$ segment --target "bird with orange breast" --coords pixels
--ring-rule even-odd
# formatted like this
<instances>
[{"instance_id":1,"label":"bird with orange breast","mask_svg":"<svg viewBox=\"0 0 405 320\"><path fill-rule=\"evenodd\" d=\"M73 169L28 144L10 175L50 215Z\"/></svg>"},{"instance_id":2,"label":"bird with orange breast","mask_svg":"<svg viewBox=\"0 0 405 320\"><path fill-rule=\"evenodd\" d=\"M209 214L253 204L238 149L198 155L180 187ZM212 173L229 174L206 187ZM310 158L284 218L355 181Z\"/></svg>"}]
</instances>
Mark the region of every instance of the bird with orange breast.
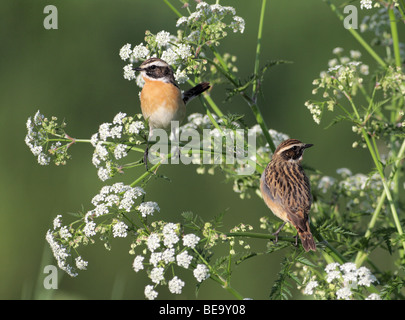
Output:
<instances>
[{"instance_id":1,"label":"bird with orange breast","mask_svg":"<svg viewBox=\"0 0 405 320\"><path fill-rule=\"evenodd\" d=\"M158 128L166 130L170 128L172 120L181 122L184 118L186 114L186 104L199 95L210 88L209 82L202 82L182 94L181 90L175 80L173 71L169 64L163 60L158 58L151 58L146 60L138 67L134 70L140 72L145 82L140 95L142 115L149 122L150 136L154 128ZM145 151L144 160L146 166L147 164L148 144Z\"/></svg>"}]
</instances>

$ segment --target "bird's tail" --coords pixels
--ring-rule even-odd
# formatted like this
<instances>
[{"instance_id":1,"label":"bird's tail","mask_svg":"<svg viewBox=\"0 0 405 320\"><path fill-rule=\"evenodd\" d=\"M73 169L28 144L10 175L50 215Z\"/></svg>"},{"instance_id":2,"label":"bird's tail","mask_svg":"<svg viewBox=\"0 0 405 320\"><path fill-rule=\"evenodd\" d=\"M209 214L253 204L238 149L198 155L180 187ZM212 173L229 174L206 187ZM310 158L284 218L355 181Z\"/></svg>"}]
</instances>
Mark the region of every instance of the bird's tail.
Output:
<instances>
[{"instance_id":1,"label":"bird's tail","mask_svg":"<svg viewBox=\"0 0 405 320\"><path fill-rule=\"evenodd\" d=\"M301 240L302 245L305 251L307 252L310 250L316 251L316 245L311 232L310 232L308 227L307 231L298 230L298 233Z\"/></svg>"},{"instance_id":2,"label":"bird's tail","mask_svg":"<svg viewBox=\"0 0 405 320\"><path fill-rule=\"evenodd\" d=\"M191 101L191 100L197 96L210 88L210 84L207 82L203 82L196 85L196 86L187 91L183 94L183 102L186 104Z\"/></svg>"}]
</instances>

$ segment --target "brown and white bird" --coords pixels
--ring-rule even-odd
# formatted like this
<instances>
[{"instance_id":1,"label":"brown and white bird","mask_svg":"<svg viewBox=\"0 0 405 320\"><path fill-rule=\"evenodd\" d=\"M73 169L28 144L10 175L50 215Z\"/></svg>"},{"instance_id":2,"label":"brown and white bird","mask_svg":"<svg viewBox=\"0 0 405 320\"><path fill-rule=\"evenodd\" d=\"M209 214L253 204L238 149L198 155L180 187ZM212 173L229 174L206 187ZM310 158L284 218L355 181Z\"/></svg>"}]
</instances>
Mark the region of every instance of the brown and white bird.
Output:
<instances>
[{"instance_id":1,"label":"brown and white bird","mask_svg":"<svg viewBox=\"0 0 405 320\"><path fill-rule=\"evenodd\" d=\"M304 250L308 252L310 250L316 251L316 245L309 226L309 213L312 202L312 198L309 179L305 174L301 164L303 156L304 150L314 145L307 144L295 139L289 139L284 141L277 147L269 164L268 164L261 177L260 187L263 198L266 204L277 217L284 221L280 228L274 234L278 241L278 235L284 225L289 222L296 228Z\"/></svg>"},{"instance_id":2,"label":"brown and white bird","mask_svg":"<svg viewBox=\"0 0 405 320\"><path fill-rule=\"evenodd\" d=\"M171 121L177 121L181 122L184 118L186 114L186 104L194 98L205 91L210 88L209 83L205 82L201 83L190 89L183 94L175 80L173 71L169 64L163 60L158 58L150 58L143 62L139 67L135 68L135 71L140 71L145 82L140 95L142 113L144 118L148 120L151 131L155 128L166 129L170 128Z\"/></svg>"},{"instance_id":3,"label":"brown and white bird","mask_svg":"<svg viewBox=\"0 0 405 320\"><path fill-rule=\"evenodd\" d=\"M143 116L148 122L150 130L149 137L152 135L153 129L157 128L166 130L171 128L172 121L177 121L181 122L184 118L186 114L186 104L199 95L210 88L209 82L200 83L182 94L181 90L175 80L173 71L169 64L163 60L158 58L151 58L146 60L138 67L134 70L140 72L145 82L140 95L141 104L141 108ZM144 161L147 171L148 169L147 163L149 146L149 139L148 137L144 157Z\"/></svg>"}]
</instances>

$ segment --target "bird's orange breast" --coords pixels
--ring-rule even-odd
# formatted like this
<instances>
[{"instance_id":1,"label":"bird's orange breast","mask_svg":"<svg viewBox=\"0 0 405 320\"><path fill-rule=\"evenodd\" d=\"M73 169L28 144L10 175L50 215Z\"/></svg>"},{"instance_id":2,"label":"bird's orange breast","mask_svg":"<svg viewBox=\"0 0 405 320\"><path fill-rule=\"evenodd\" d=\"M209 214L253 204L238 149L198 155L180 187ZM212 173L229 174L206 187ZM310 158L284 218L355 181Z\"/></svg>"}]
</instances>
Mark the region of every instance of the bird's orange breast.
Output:
<instances>
[{"instance_id":1,"label":"bird's orange breast","mask_svg":"<svg viewBox=\"0 0 405 320\"><path fill-rule=\"evenodd\" d=\"M145 79L145 84L141 93L141 105L142 113L145 119L149 119L150 124L152 127L163 128L167 128L173 120L181 121L185 115L185 105L182 99L181 91L177 87L170 83L167 83L162 81Z\"/></svg>"}]
</instances>

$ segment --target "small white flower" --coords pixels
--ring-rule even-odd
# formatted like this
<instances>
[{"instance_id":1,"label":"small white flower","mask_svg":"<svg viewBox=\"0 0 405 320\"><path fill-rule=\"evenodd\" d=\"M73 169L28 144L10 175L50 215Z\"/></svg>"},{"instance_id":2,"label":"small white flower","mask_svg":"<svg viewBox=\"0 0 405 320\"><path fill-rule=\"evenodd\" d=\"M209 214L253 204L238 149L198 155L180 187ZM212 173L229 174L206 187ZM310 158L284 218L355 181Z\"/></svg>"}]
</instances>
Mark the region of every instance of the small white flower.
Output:
<instances>
[{"instance_id":1,"label":"small white flower","mask_svg":"<svg viewBox=\"0 0 405 320\"><path fill-rule=\"evenodd\" d=\"M193 249L198 243L200 239L199 237L193 234L186 234L188 235L183 236L183 245L185 246Z\"/></svg>"},{"instance_id":2,"label":"small white flower","mask_svg":"<svg viewBox=\"0 0 405 320\"><path fill-rule=\"evenodd\" d=\"M334 53L332 54L338 55L342 53L343 52L343 48L339 47L335 47L337 48L334 48L332 52Z\"/></svg>"},{"instance_id":3,"label":"small white flower","mask_svg":"<svg viewBox=\"0 0 405 320\"><path fill-rule=\"evenodd\" d=\"M306 285L304 292L302 292L306 295L312 295L314 294L314 290L318 285L318 283L319 282L311 280L313 281L308 282L307 287Z\"/></svg>"},{"instance_id":4,"label":"small white flower","mask_svg":"<svg viewBox=\"0 0 405 320\"><path fill-rule=\"evenodd\" d=\"M233 19L234 20L231 24L231 26L234 32L238 32L243 33L245 28L245 23L244 19L238 16L234 16Z\"/></svg>"},{"instance_id":5,"label":"small white flower","mask_svg":"<svg viewBox=\"0 0 405 320\"><path fill-rule=\"evenodd\" d=\"M86 237L90 237L95 235L96 233L95 228L96 230L96 223L93 221L88 221L83 229L83 231Z\"/></svg>"},{"instance_id":6,"label":"small white flower","mask_svg":"<svg viewBox=\"0 0 405 320\"><path fill-rule=\"evenodd\" d=\"M132 54L131 45L128 43L122 47L119 54L122 60L124 60L124 61L130 58L131 52Z\"/></svg>"},{"instance_id":7,"label":"small white flower","mask_svg":"<svg viewBox=\"0 0 405 320\"><path fill-rule=\"evenodd\" d=\"M61 223L62 223L61 219L62 215L57 215L53 221L53 226L54 230L61 227Z\"/></svg>"},{"instance_id":8,"label":"small white flower","mask_svg":"<svg viewBox=\"0 0 405 320\"><path fill-rule=\"evenodd\" d=\"M367 300L382 300L380 295L376 294L377 293L373 293L369 295L366 299Z\"/></svg>"},{"instance_id":9,"label":"small white flower","mask_svg":"<svg viewBox=\"0 0 405 320\"><path fill-rule=\"evenodd\" d=\"M128 233L127 232L128 226L123 222L119 222L115 224L114 223L113 230L113 237L119 237L124 238L126 237Z\"/></svg>"},{"instance_id":10,"label":"small white flower","mask_svg":"<svg viewBox=\"0 0 405 320\"><path fill-rule=\"evenodd\" d=\"M81 256L80 256L75 259L76 267L80 270L87 270L87 268L88 262L83 260Z\"/></svg>"},{"instance_id":11,"label":"small white flower","mask_svg":"<svg viewBox=\"0 0 405 320\"><path fill-rule=\"evenodd\" d=\"M147 285L145 288L144 292L145 296L148 300L153 300L157 298L158 294L158 292L153 289L155 288L151 285Z\"/></svg>"},{"instance_id":12,"label":"small white flower","mask_svg":"<svg viewBox=\"0 0 405 320\"><path fill-rule=\"evenodd\" d=\"M190 255L186 252L188 251L183 251L183 252L177 255L176 257L177 265L181 267L188 268L193 258L194 257Z\"/></svg>"},{"instance_id":13,"label":"small white flower","mask_svg":"<svg viewBox=\"0 0 405 320\"><path fill-rule=\"evenodd\" d=\"M143 263L144 257L140 255L139 255L135 257L133 264L133 268L135 272L137 272L143 269L144 269L144 267Z\"/></svg>"},{"instance_id":14,"label":"small white flower","mask_svg":"<svg viewBox=\"0 0 405 320\"><path fill-rule=\"evenodd\" d=\"M173 248L169 249L166 249L162 254L162 260L167 264L174 261L175 260L174 256L175 252L175 249Z\"/></svg>"},{"instance_id":15,"label":"small white flower","mask_svg":"<svg viewBox=\"0 0 405 320\"><path fill-rule=\"evenodd\" d=\"M326 193L330 187L332 187L335 183L335 179L331 177L327 176L323 176L319 181L318 186L319 190L320 188L323 193Z\"/></svg>"},{"instance_id":16,"label":"small white flower","mask_svg":"<svg viewBox=\"0 0 405 320\"><path fill-rule=\"evenodd\" d=\"M152 252L150 256L149 263L155 267L157 267L157 265L158 265L161 260L162 262L162 252Z\"/></svg>"},{"instance_id":17,"label":"small white flower","mask_svg":"<svg viewBox=\"0 0 405 320\"><path fill-rule=\"evenodd\" d=\"M136 122L132 122L129 126L128 131L130 134L139 134L141 130L145 129L143 122L139 121L134 121Z\"/></svg>"},{"instance_id":18,"label":"small white flower","mask_svg":"<svg viewBox=\"0 0 405 320\"><path fill-rule=\"evenodd\" d=\"M364 267L359 267L361 268L357 269L357 276L359 277L358 284L364 286L369 287L372 283L377 282L378 282L376 278L371 272L368 268Z\"/></svg>"},{"instance_id":19,"label":"small white flower","mask_svg":"<svg viewBox=\"0 0 405 320\"><path fill-rule=\"evenodd\" d=\"M350 273L351 272L356 271L357 268L355 263L349 262L347 262L340 266L340 269L346 273Z\"/></svg>"},{"instance_id":20,"label":"small white flower","mask_svg":"<svg viewBox=\"0 0 405 320\"><path fill-rule=\"evenodd\" d=\"M160 247L160 239L158 234L154 233L153 233L151 234L150 234L147 240L147 244L149 251L153 252L155 250Z\"/></svg>"},{"instance_id":21,"label":"small white flower","mask_svg":"<svg viewBox=\"0 0 405 320\"><path fill-rule=\"evenodd\" d=\"M193 270L193 274L197 281L201 282L206 279L210 276L208 267L206 265L202 264L198 264L196 268Z\"/></svg>"},{"instance_id":22,"label":"small white flower","mask_svg":"<svg viewBox=\"0 0 405 320\"><path fill-rule=\"evenodd\" d=\"M161 56L161 59L165 61L170 65L171 65L175 64L178 58L178 56L176 52L171 48L169 48L163 52Z\"/></svg>"},{"instance_id":23,"label":"small white flower","mask_svg":"<svg viewBox=\"0 0 405 320\"><path fill-rule=\"evenodd\" d=\"M177 83L181 84L187 82L189 78L187 75L185 70L180 70L182 69L178 68L175 73L174 76Z\"/></svg>"},{"instance_id":24,"label":"small white flower","mask_svg":"<svg viewBox=\"0 0 405 320\"><path fill-rule=\"evenodd\" d=\"M350 55L352 59L359 59L361 56L361 52L357 50L350 50Z\"/></svg>"},{"instance_id":25,"label":"small white flower","mask_svg":"<svg viewBox=\"0 0 405 320\"><path fill-rule=\"evenodd\" d=\"M149 215L154 215L152 214L156 211L160 212L160 209L157 203L155 202L143 202L145 203L141 203L138 207L138 209L143 217L145 217Z\"/></svg>"},{"instance_id":26,"label":"small white flower","mask_svg":"<svg viewBox=\"0 0 405 320\"><path fill-rule=\"evenodd\" d=\"M330 283L334 280L336 279L340 279L341 275L340 271L330 271L327 275L326 281L329 283Z\"/></svg>"},{"instance_id":27,"label":"small white flower","mask_svg":"<svg viewBox=\"0 0 405 320\"><path fill-rule=\"evenodd\" d=\"M136 74L132 67L132 64L129 64L123 67L124 73L124 79L128 80L132 80L136 78Z\"/></svg>"},{"instance_id":28,"label":"small white flower","mask_svg":"<svg viewBox=\"0 0 405 320\"><path fill-rule=\"evenodd\" d=\"M156 267L152 269L150 275L149 274L151 281L157 284L164 280L164 268L162 267Z\"/></svg>"},{"instance_id":29,"label":"small white flower","mask_svg":"<svg viewBox=\"0 0 405 320\"><path fill-rule=\"evenodd\" d=\"M181 294L183 288L185 284L184 281L183 281L176 276L173 279L168 282L168 287L170 292L174 294Z\"/></svg>"},{"instance_id":30,"label":"small white flower","mask_svg":"<svg viewBox=\"0 0 405 320\"><path fill-rule=\"evenodd\" d=\"M344 287L336 291L337 299L340 299L349 300L350 296L351 298L352 293L349 287Z\"/></svg>"},{"instance_id":31,"label":"small white flower","mask_svg":"<svg viewBox=\"0 0 405 320\"><path fill-rule=\"evenodd\" d=\"M142 43L138 45L134 47L134 48L132 51L131 62L136 62L140 59L142 59L146 58L149 54L150 52L148 48L143 45L143 43Z\"/></svg>"},{"instance_id":32,"label":"small white flower","mask_svg":"<svg viewBox=\"0 0 405 320\"><path fill-rule=\"evenodd\" d=\"M352 172L347 168L340 168L336 170L337 174L338 174L345 178L346 177L348 177L352 175Z\"/></svg>"},{"instance_id":33,"label":"small white flower","mask_svg":"<svg viewBox=\"0 0 405 320\"><path fill-rule=\"evenodd\" d=\"M114 150L114 157L118 160L127 156L127 151L126 153L127 146L123 144L118 144Z\"/></svg>"},{"instance_id":34,"label":"small white flower","mask_svg":"<svg viewBox=\"0 0 405 320\"><path fill-rule=\"evenodd\" d=\"M99 126L99 130L98 131L100 140L105 141L106 141L107 138L111 136L110 129L111 123L104 123Z\"/></svg>"},{"instance_id":35,"label":"small white flower","mask_svg":"<svg viewBox=\"0 0 405 320\"><path fill-rule=\"evenodd\" d=\"M63 226L59 231L60 237L65 240L67 240L72 237L72 235L69 231L67 227L68 226Z\"/></svg>"},{"instance_id":36,"label":"small white flower","mask_svg":"<svg viewBox=\"0 0 405 320\"><path fill-rule=\"evenodd\" d=\"M372 9L372 0L361 0L360 3L360 7L361 9L365 8L368 9Z\"/></svg>"},{"instance_id":37,"label":"small white flower","mask_svg":"<svg viewBox=\"0 0 405 320\"><path fill-rule=\"evenodd\" d=\"M45 154L41 153L40 155L39 153L37 160L40 165L48 165L50 162L50 157L46 156Z\"/></svg>"},{"instance_id":38,"label":"small white flower","mask_svg":"<svg viewBox=\"0 0 405 320\"><path fill-rule=\"evenodd\" d=\"M181 17L178 19L176 23L176 27L178 27L183 24L188 22L188 18L183 16L184 17Z\"/></svg>"},{"instance_id":39,"label":"small white flower","mask_svg":"<svg viewBox=\"0 0 405 320\"><path fill-rule=\"evenodd\" d=\"M192 56L191 51L191 46L186 44L179 44L174 50L179 57L184 60L191 56Z\"/></svg>"},{"instance_id":40,"label":"small white flower","mask_svg":"<svg viewBox=\"0 0 405 320\"><path fill-rule=\"evenodd\" d=\"M156 34L156 42L159 48L160 48L169 44L170 38L170 33L165 31L161 31Z\"/></svg>"},{"instance_id":41,"label":"small white flower","mask_svg":"<svg viewBox=\"0 0 405 320\"><path fill-rule=\"evenodd\" d=\"M179 238L176 233L178 227L176 224L172 223L167 223L163 228L162 232L163 234L163 242L166 247L171 248L172 248L174 244L176 244L179 240Z\"/></svg>"},{"instance_id":42,"label":"small white flower","mask_svg":"<svg viewBox=\"0 0 405 320\"><path fill-rule=\"evenodd\" d=\"M126 113L119 112L114 118L113 121L114 124L122 124L122 120L126 117Z\"/></svg>"}]
</instances>

